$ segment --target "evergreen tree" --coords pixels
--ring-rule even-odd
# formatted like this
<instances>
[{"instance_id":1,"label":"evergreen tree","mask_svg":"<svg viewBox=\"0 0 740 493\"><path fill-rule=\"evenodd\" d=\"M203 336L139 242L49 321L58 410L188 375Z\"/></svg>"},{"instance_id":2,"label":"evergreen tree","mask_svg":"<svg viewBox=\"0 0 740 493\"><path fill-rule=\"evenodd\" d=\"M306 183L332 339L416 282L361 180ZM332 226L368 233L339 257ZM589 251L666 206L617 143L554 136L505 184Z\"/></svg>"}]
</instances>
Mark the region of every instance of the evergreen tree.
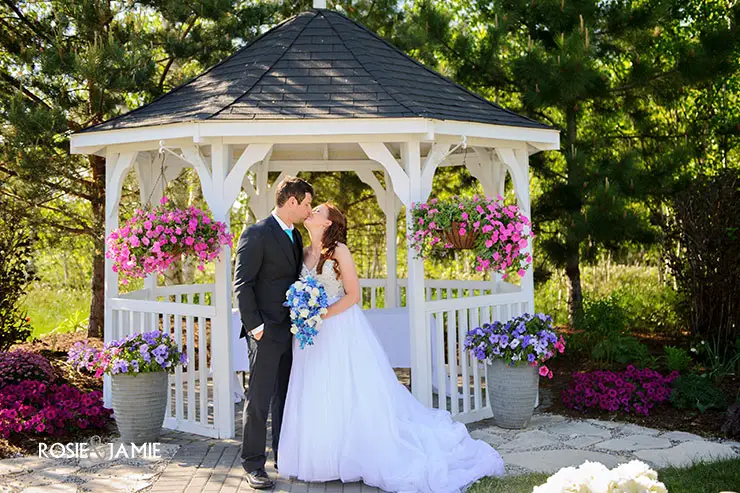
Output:
<instances>
[{"instance_id":1,"label":"evergreen tree","mask_svg":"<svg viewBox=\"0 0 740 493\"><path fill-rule=\"evenodd\" d=\"M685 161L682 147L662 145L664 160L646 162L643 149L637 145L643 137L665 133L674 122L663 120L658 126L644 124L654 116L655 98L675 101L680 93L708 82L715 83L736 71L739 34L734 28L739 9L718 1L711 14L702 11L699 0L618 0L606 2L598 0L483 0L472 3L455 1L442 5L420 2L414 12L426 35L427 56L461 83L510 107L561 129L561 153L535 156L530 162L540 191L534 204L533 220L540 236L536 248L559 268L564 268L570 283L569 310L572 321L582 311L581 264L594 259L599 249L613 250L624 245L654 241L654 228L643 204L646 196L660 193L665 179L673 177L672 167Z\"/></svg>"},{"instance_id":2,"label":"evergreen tree","mask_svg":"<svg viewBox=\"0 0 740 493\"><path fill-rule=\"evenodd\" d=\"M102 337L104 260L105 159L100 156L69 155L69 135L153 98L232 52L235 47L259 33L265 22L272 22L278 8L272 4L256 5L225 1L180 2L175 0L149 1L141 3L94 0L55 0L41 3L5 1L0 7L0 95L0 174L2 181L0 192L23 206L38 228L51 228L67 234L84 235L93 243L92 300L88 332L90 336Z\"/></svg>"}]
</instances>

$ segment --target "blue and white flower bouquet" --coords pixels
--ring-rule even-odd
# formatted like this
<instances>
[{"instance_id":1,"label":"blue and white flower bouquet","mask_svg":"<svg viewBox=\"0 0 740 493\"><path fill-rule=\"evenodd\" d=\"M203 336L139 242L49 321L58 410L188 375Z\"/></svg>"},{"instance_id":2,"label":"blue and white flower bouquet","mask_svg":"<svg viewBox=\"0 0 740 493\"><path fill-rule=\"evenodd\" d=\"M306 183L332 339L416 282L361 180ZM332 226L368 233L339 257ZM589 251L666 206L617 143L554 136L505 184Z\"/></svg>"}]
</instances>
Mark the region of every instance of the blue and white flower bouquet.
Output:
<instances>
[{"instance_id":1,"label":"blue and white flower bouquet","mask_svg":"<svg viewBox=\"0 0 740 493\"><path fill-rule=\"evenodd\" d=\"M329 304L328 297L322 284L313 277L309 276L293 283L287 292L285 306L289 307L292 324L291 331L298 340L301 350L307 345L313 345L313 339L318 333L318 327L323 322L322 315L327 313Z\"/></svg>"}]
</instances>

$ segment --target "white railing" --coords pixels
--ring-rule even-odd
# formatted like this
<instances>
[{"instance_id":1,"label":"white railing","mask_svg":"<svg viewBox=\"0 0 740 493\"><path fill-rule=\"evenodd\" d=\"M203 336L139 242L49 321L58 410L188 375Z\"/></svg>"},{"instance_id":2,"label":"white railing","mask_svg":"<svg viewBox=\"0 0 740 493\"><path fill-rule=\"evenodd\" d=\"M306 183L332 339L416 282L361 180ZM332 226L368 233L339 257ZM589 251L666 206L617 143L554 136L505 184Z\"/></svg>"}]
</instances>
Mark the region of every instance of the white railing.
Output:
<instances>
[{"instance_id":1,"label":"white railing","mask_svg":"<svg viewBox=\"0 0 740 493\"><path fill-rule=\"evenodd\" d=\"M460 280L425 280L425 297L427 301L451 298L458 298L488 295L496 293L516 292L520 290L519 286L503 282ZM363 309L385 308L386 279L360 279L360 284L362 296L362 305ZM397 279L397 294L398 306L402 307L406 306L406 299L407 279Z\"/></svg>"},{"instance_id":2,"label":"white railing","mask_svg":"<svg viewBox=\"0 0 740 493\"><path fill-rule=\"evenodd\" d=\"M115 340L132 333L160 330L173 335L180 350L185 350L190 364L184 369L179 366L169 380L165 427L212 437L219 436L215 423L214 381L211 375L212 363L210 352L212 336L211 325L217 311L212 304L214 284L201 284L147 288L125 294L110 300L112 319L106 326L106 335ZM434 317L434 334L432 338L434 363L434 384L437 390L435 407L446 409L458 420L466 423L490 417L491 413L485 392L485 367L471 360L462 344L468 329L493 320L506 320L530 309L526 294L513 285L486 281L427 280L425 291L425 320ZM363 291L364 308L384 307L386 279L362 279L360 283ZM406 306L406 279L398 279L397 296L400 306Z\"/></svg>"},{"instance_id":3,"label":"white railing","mask_svg":"<svg viewBox=\"0 0 740 493\"><path fill-rule=\"evenodd\" d=\"M435 332L432 338L434 361L431 365L437 369L433 373L435 380L434 385L437 390L437 399L433 407L448 410L456 420L467 423L487 418L492 415L485 387L485 366L472 358L464 346L466 332L483 324L498 320L505 321L530 310L527 293L518 292L482 295L471 297L449 297L425 302L425 319L431 323L425 325L434 327ZM428 394L432 394L432 388L425 389ZM434 316L434 323L429 319Z\"/></svg>"},{"instance_id":4,"label":"white railing","mask_svg":"<svg viewBox=\"0 0 740 493\"><path fill-rule=\"evenodd\" d=\"M174 374L169 376L167 408L163 427L214 437L219 436L215 423L214 391L211 373L211 325L216 313L215 307L211 305L213 285L180 285L154 288L153 297L148 289L139 290L110 300L112 319L110 324L111 338L118 339L133 333L161 330L173 336L179 349L187 354L189 363L187 367L177 366Z\"/></svg>"}]
</instances>

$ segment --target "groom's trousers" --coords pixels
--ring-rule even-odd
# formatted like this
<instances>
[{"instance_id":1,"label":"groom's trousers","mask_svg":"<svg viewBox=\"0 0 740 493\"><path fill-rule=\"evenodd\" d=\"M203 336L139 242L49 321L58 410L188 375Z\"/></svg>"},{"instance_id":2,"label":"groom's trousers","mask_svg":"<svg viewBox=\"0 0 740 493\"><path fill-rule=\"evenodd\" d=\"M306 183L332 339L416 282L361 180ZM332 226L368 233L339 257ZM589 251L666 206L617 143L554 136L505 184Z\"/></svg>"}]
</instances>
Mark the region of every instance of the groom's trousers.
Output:
<instances>
[{"instance_id":1,"label":"groom's trousers","mask_svg":"<svg viewBox=\"0 0 740 493\"><path fill-rule=\"evenodd\" d=\"M272 445L277 463L278 444L292 361L292 337L287 341L276 341L263 337L259 342L251 336L246 337L249 351L250 371L246 401L243 412L243 442L241 455L243 468L249 473L264 467L266 460L266 436L268 414L271 410L272 426Z\"/></svg>"}]
</instances>

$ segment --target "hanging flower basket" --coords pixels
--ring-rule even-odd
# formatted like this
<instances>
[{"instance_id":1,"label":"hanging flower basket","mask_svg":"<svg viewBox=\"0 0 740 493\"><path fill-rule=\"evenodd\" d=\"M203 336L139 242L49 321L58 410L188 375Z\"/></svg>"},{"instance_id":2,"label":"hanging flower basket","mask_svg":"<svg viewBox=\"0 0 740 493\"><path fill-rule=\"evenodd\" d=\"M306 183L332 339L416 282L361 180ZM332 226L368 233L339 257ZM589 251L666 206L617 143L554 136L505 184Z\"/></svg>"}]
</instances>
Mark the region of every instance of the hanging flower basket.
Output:
<instances>
[{"instance_id":1,"label":"hanging flower basket","mask_svg":"<svg viewBox=\"0 0 740 493\"><path fill-rule=\"evenodd\" d=\"M495 199L476 196L469 198L454 197L450 200L442 201L435 198L426 203L412 204L412 227L408 237L410 248L414 248L419 258L445 258L451 250L471 250L477 259L476 271L494 271L502 274L504 278L515 271L521 278L532 261L531 253L525 251L534 237L531 231L530 222L517 205L505 205L501 196Z\"/></svg>"},{"instance_id":2,"label":"hanging flower basket","mask_svg":"<svg viewBox=\"0 0 740 493\"><path fill-rule=\"evenodd\" d=\"M113 270L122 275L122 283L127 284L129 279L142 278L154 273L162 273L177 259L183 257L196 260L198 269L204 270L204 264L217 258L223 246L232 246L233 237L225 223L216 221L206 212L193 206L183 209L173 207L167 197L163 197L158 206L147 210L137 209L124 226L114 231L108 236L106 257L113 260Z\"/></svg>"},{"instance_id":3,"label":"hanging flower basket","mask_svg":"<svg viewBox=\"0 0 740 493\"><path fill-rule=\"evenodd\" d=\"M454 249L465 250L473 249L476 241L479 235L479 232L467 232L465 229L465 223L457 222L452 222L450 229L445 232L445 237L450 245L451 244Z\"/></svg>"}]
</instances>

